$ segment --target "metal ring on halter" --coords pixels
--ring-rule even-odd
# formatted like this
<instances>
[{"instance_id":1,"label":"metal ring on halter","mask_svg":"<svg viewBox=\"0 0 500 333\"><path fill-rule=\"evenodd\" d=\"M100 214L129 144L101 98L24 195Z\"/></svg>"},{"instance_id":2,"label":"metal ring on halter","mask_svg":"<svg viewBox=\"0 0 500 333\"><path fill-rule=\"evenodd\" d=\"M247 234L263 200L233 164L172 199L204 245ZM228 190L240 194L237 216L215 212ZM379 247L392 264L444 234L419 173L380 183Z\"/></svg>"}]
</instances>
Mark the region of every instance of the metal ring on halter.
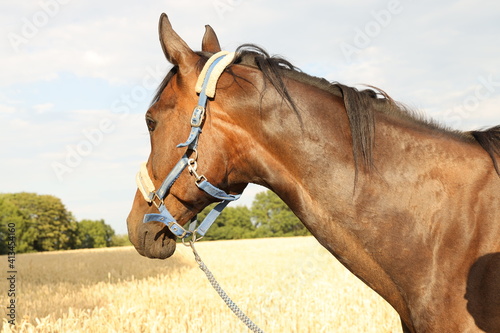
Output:
<instances>
[{"instance_id":1,"label":"metal ring on halter","mask_svg":"<svg viewBox=\"0 0 500 333\"><path fill-rule=\"evenodd\" d=\"M192 176L193 175L196 178L195 183L198 184L207 179L204 175L199 175L197 172L197 163L195 159L189 159L188 162L188 170Z\"/></svg>"},{"instance_id":2,"label":"metal ring on halter","mask_svg":"<svg viewBox=\"0 0 500 333\"><path fill-rule=\"evenodd\" d=\"M197 168L197 161L195 159L191 158L188 161L188 170L191 172L196 172Z\"/></svg>"},{"instance_id":3,"label":"metal ring on halter","mask_svg":"<svg viewBox=\"0 0 500 333\"><path fill-rule=\"evenodd\" d=\"M189 149L193 152L194 156L195 157L191 157L190 160L192 159L196 161L197 161L198 157L198 152L196 148L191 148Z\"/></svg>"},{"instance_id":4,"label":"metal ring on halter","mask_svg":"<svg viewBox=\"0 0 500 333\"><path fill-rule=\"evenodd\" d=\"M188 237L181 238L182 244L185 246L190 247L196 242L204 238L204 236L198 237L196 233L196 230L194 230L190 236L190 239L188 235Z\"/></svg>"}]
</instances>

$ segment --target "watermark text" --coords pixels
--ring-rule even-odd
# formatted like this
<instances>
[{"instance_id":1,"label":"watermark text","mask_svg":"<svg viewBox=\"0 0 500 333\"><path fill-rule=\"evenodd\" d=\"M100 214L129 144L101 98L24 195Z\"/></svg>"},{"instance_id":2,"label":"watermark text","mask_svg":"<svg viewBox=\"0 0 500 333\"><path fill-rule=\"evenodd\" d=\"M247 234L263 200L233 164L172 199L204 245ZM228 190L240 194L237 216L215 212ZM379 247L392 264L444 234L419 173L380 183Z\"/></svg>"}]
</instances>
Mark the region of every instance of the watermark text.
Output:
<instances>
[{"instance_id":1,"label":"watermark text","mask_svg":"<svg viewBox=\"0 0 500 333\"><path fill-rule=\"evenodd\" d=\"M48 25L51 19L58 15L61 9L61 6L68 4L71 0L43 0L39 2L40 8L30 16L21 18L21 24L19 30L15 32L8 32L7 37L11 46L16 52L20 52L20 47L28 43L32 39L37 36L40 30L41 29Z\"/></svg>"},{"instance_id":2,"label":"watermark text","mask_svg":"<svg viewBox=\"0 0 500 333\"><path fill-rule=\"evenodd\" d=\"M347 62L351 63L354 56L360 53L364 49L369 47L374 39L378 37L382 32L385 29L390 25L394 17L402 13L403 11L403 6L399 0L391 0L387 3L386 8L378 10L372 10L370 13L371 19L362 27L356 27L354 30L354 36L351 42L341 42L339 46L342 53L347 61Z\"/></svg>"},{"instance_id":3,"label":"watermark text","mask_svg":"<svg viewBox=\"0 0 500 333\"><path fill-rule=\"evenodd\" d=\"M7 303L6 310L7 320L9 324L14 325L16 320L17 296L17 287L16 289L17 281L16 254L16 227L15 223L7 223L7 257L7 286Z\"/></svg>"}]
</instances>

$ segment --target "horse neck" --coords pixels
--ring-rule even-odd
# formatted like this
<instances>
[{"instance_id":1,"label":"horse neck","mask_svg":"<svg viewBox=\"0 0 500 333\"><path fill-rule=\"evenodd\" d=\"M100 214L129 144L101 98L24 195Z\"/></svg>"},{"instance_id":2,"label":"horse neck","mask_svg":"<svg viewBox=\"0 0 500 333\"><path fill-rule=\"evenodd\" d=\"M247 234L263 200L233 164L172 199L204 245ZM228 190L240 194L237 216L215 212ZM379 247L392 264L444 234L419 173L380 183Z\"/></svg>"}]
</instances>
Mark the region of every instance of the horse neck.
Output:
<instances>
[{"instance_id":1,"label":"horse neck","mask_svg":"<svg viewBox=\"0 0 500 333\"><path fill-rule=\"evenodd\" d=\"M482 155L483 165L491 170L490 161L469 144L424 127L420 127L382 113L376 113L376 146L374 152L375 168L370 173L360 167L357 179L347 116L341 98L317 89L311 89L292 96L305 96L294 99L301 113L297 115L280 99L261 108L253 118L262 119L262 125L255 125L244 146L248 176L247 181L260 184L269 188L278 194L320 242L348 268L390 302L403 317L409 316L403 296L412 284L404 267L397 266L390 254L412 255L416 258L408 263L422 263L430 257L430 249L420 248L418 258L413 252L417 252L418 240L409 238L401 242L402 235L412 234L411 228L420 234L429 227L418 223L431 219L428 208L432 205L440 191L449 191L457 181L456 176L449 176L465 170L466 176L476 177L477 159L472 157ZM456 161L466 151L471 155L471 162L462 158L463 165L459 168ZM407 190L419 187L419 193ZM443 174L443 167L452 171Z\"/></svg>"},{"instance_id":2,"label":"horse neck","mask_svg":"<svg viewBox=\"0 0 500 333\"><path fill-rule=\"evenodd\" d=\"M368 172L358 160L358 171L353 157L351 133L347 115L341 98L323 90L309 87L297 82L290 82L289 86L300 114L296 114L279 96L267 97L250 119L243 118L244 127L253 122L252 128L242 146L241 155L249 158L244 163L249 176L246 180L269 188L278 194L313 233L318 220L330 221L335 220L345 224L352 224L355 230L358 223L360 209L383 210L384 200L371 200L375 198L385 198L394 194L394 185L406 191L409 186L422 184L430 180L421 177L426 173L443 182L442 186L455 182L452 176L463 169L470 171L470 176L475 177L479 159L486 170L492 170L490 161L479 146L459 140L450 133L434 129L419 122L412 122L411 118L397 117L390 113L375 112L376 144L373 152L374 160L374 169ZM324 229L315 232L321 237ZM255 124L255 119L260 119L262 123ZM373 201L369 209L365 204ZM398 206L398 202L388 204ZM443 169L451 171L445 173Z\"/></svg>"}]
</instances>

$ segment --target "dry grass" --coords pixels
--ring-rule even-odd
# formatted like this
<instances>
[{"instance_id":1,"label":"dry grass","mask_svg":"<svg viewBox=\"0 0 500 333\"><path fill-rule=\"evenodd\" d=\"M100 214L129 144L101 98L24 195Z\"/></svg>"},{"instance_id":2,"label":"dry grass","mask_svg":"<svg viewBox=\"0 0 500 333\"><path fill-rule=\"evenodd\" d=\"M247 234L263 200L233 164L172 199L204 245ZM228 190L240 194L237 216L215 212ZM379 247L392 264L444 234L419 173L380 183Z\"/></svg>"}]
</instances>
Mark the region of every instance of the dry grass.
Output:
<instances>
[{"instance_id":1,"label":"dry grass","mask_svg":"<svg viewBox=\"0 0 500 333\"><path fill-rule=\"evenodd\" d=\"M52 253L17 255L18 277L17 324L14 328L3 319L0 323L3 332L230 332L249 332L226 306L209 284L203 272L197 267L190 249L179 244L176 254L166 261L152 260L141 257L130 247L99 250L83 250ZM398 316L388 304L345 269L311 237L207 242L197 243L197 250L231 298L266 332L401 332ZM2 309L7 300L5 279L0 280L0 302ZM2 256L0 262L3 272L7 258Z\"/></svg>"}]
</instances>

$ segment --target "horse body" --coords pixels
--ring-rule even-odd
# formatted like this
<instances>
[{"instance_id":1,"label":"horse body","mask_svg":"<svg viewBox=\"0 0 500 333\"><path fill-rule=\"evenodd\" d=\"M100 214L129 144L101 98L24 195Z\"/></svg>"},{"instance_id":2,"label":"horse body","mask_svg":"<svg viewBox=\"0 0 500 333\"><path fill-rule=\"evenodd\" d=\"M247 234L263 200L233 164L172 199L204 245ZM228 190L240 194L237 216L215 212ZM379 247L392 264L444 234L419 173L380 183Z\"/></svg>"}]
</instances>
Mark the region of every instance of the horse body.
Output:
<instances>
[{"instance_id":1,"label":"horse body","mask_svg":"<svg viewBox=\"0 0 500 333\"><path fill-rule=\"evenodd\" d=\"M248 123L267 115L275 119L263 119L250 128L247 139L241 140L241 147L234 140L231 155L238 156L247 151L247 155L257 157L237 164L246 166L250 171L266 169L257 178L239 179L243 182L255 182L274 189L321 243L347 267L391 303L401 315L405 323L415 331L461 332L475 326L473 318L467 314L466 296L469 271L474 262L483 255L500 251L499 237L500 231L500 179L492 167L490 159L483 149L450 133L420 126L409 127L403 120L383 114L377 114L374 158L377 162L373 171L359 176L356 183L353 157L349 148L350 135L343 103L337 98L311 91L311 87L300 86L295 93L293 83L287 82L291 96L308 96L297 103L304 121L301 129L297 118L289 107L263 104L260 109L242 117L240 110L234 110L233 125L239 120L243 123L235 126L249 128ZM255 152L248 153L248 140L253 141ZM321 138L328 138L329 143L321 142ZM226 107L224 113L232 114Z\"/></svg>"},{"instance_id":2,"label":"horse body","mask_svg":"<svg viewBox=\"0 0 500 333\"><path fill-rule=\"evenodd\" d=\"M384 94L381 98L340 85L332 85L289 69L281 69L278 82L287 88L283 90L262 73L265 67L258 65L260 55L249 52L223 74L217 87L217 96L210 103L198 149L199 167L210 180L228 192L240 193L248 183L260 184L276 192L325 248L350 270L389 302L401 316L404 330L411 332L437 332L500 331L500 178L492 164L492 158L470 134L444 130L409 115ZM189 121L190 111L196 102L193 88L203 57L192 52L172 30L167 20L159 25L166 57L179 68L165 84L158 99L148 113L157 128L151 131L152 152L147 166L157 187L181 154L174 146L185 138L189 130L178 126ZM141 215L156 210L137 194L128 222L130 239L140 253L150 257L166 258L176 249L172 237L159 222L141 223ZM180 223L185 223L211 201L189 182L188 175L182 174L164 202ZM212 29L208 29L203 41L203 50L213 52L221 50ZM361 119L349 112L360 107L372 108Z\"/></svg>"}]
</instances>

